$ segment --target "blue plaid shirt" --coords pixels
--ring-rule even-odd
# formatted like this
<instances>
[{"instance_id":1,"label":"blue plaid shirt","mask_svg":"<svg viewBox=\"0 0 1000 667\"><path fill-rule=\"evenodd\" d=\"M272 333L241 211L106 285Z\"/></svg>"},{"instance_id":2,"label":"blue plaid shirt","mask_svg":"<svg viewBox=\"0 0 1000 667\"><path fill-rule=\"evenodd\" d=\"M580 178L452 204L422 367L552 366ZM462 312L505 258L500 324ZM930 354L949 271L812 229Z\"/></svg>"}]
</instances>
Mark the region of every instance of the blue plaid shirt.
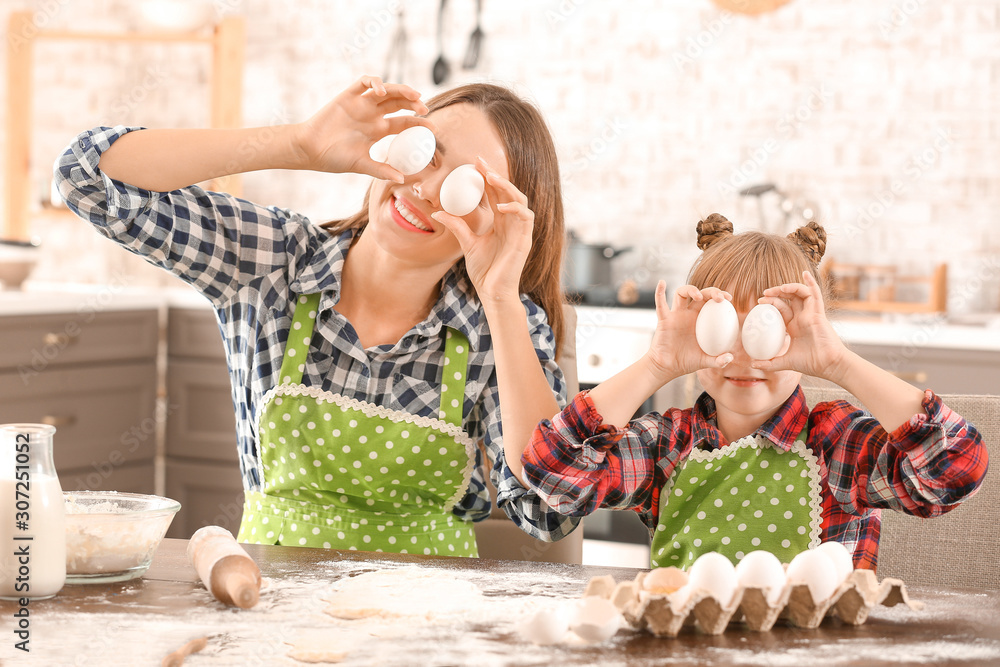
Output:
<instances>
[{"instance_id":1,"label":"blue plaid shirt","mask_svg":"<svg viewBox=\"0 0 1000 667\"><path fill-rule=\"evenodd\" d=\"M363 348L352 325L333 307L339 302L341 272L354 232L333 236L296 212L264 206L195 186L164 193L151 192L106 177L98 168L101 154L122 135L141 128L119 126L85 131L72 142L55 164L55 178L61 195L74 212L91 222L99 232L192 285L213 303L222 333L233 390L241 470L246 490L260 490L256 417L263 395L277 384L296 294L322 293L312 349L301 382L389 408L427 417L437 417L446 326L462 331L470 342L463 428L472 437L483 442L492 465L490 475L498 491L498 503L526 533L551 542L569 533L579 520L553 512L536 494L525 489L509 470L503 454L498 389L488 322L468 285L454 269L445 276L439 297L429 316L394 344ZM562 406L567 390L555 361L555 340L544 311L526 297L522 297L534 346L549 383ZM476 521L488 517L491 507L479 459L467 494L454 510L457 515Z\"/></svg>"}]
</instances>

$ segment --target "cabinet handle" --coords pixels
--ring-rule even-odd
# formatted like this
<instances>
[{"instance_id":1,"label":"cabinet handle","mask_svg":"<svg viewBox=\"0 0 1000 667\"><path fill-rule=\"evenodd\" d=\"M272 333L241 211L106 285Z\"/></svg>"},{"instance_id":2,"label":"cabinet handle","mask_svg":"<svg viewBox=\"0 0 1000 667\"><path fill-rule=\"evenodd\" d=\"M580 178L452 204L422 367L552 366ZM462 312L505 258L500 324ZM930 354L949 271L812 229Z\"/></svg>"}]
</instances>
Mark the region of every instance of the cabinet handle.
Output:
<instances>
[{"instance_id":1,"label":"cabinet handle","mask_svg":"<svg viewBox=\"0 0 1000 667\"><path fill-rule=\"evenodd\" d=\"M67 427L73 425L76 421L76 417L71 415L67 416L47 415L41 418L41 423L55 427Z\"/></svg>"},{"instance_id":2,"label":"cabinet handle","mask_svg":"<svg viewBox=\"0 0 1000 667\"><path fill-rule=\"evenodd\" d=\"M923 371L916 371L914 372L892 372L892 374L898 378L908 382L925 383L928 377L927 373Z\"/></svg>"},{"instance_id":3,"label":"cabinet handle","mask_svg":"<svg viewBox=\"0 0 1000 667\"><path fill-rule=\"evenodd\" d=\"M599 366L601 363L601 357L597 354L590 354L587 359L588 365L595 367Z\"/></svg>"},{"instance_id":4,"label":"cabinet handle","mask_svg":"<svg viewBox=\"0 0 1000 667\"><path fill-rule=\"evenodd\" d=\"M65 333L56 333L50 332L43 335L43 344L46 346L63 348L76 341L76 337L71 336Z\"/></svg>"}]
</instances>

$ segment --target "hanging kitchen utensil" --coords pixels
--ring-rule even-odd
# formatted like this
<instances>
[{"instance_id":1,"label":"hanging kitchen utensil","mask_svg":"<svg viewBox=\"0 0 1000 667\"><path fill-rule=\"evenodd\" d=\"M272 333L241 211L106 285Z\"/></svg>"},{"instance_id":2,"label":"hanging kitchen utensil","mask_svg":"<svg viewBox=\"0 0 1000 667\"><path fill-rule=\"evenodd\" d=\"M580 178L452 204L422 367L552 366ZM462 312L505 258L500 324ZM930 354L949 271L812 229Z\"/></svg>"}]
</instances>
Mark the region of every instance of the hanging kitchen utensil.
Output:
<instances>
[{"instance_id":1,"label":"hanging kitchen utensil","mask_svg":"<svg viewBox=\"0 0 1000 667\"><path fill-rule=\"evenodd\" d=\"M450 73L450 67L444 57L443 38L443 23L447 0L441 0L439 8L437 27L437 42L439 55L432 68L432 80L435 85L440 85L446 81Z\"/></svg>"},{"instance_id":2,"label":"hanging kitchen utensil","mask_svg":"<svg viewBox=\"0 0 1000 667\"><path fill-rule=\"evenodd\" d=\"M400 83L404 83L404 70L407 59L406 55L408 36L405 27L404 11L401 6L396 16L397 26L391 41L384 72L383 81Z\"/></svg>"},{"instance_id":3,"label":"hanging kitchen utensil","mask_svg":"<svg viewBox=\"0 0 1000 667\"><path fill-rule=\"evenodd\" d=\"M476 24L475 28L471 34L467 50L462 65L463 69L470 70L475 68L479 62L483 40L485 39L485 34L481 28L482 0L476 0Z\"/></svg>"},{"instance_id":4,"label":"hanging kitchen utensil","mask_svg":"<svg viewBox=\"0 0 1000 667\"><path fill-rule=\"evenodd\" d=\"M761 196L772 191L778 192L776 186L770 183L765 183L746 188L738 193L742 196L751 196L756 198L760 225L760 232L769 233L769 226L762 201Z\"/></svg>"}]
</instances>

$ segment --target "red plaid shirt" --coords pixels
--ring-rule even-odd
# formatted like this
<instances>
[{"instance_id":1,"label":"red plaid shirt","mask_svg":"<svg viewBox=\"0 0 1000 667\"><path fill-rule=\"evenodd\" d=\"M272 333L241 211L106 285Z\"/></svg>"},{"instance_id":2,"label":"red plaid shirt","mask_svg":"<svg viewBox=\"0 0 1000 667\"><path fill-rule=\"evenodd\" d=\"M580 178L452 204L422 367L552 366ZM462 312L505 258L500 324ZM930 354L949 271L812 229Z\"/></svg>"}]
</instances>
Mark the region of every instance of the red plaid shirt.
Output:
<instances>
[{"instance_id":1,"label":"red plaid shirt","mask_svg":"<svg viewBox=\"0 0 1000 667\"><path fill-rule=\"evenodd\" d=\"M789 450L808 419L807 447L817 456L821 473L822 505L822 541L837 540L854 552L855 567L872 569L876 567L881 509L886 508L922 517L939 516L975 493L987 471L988 455L979 432L928 389L920 412L890 434L869 414L844 401L820 403L809 412L800 386L778 411L755 432L783 450ZM676 467L683 462L695 447L712 451L728 444L716 425L715 400L703 392L692 409L669 409L666 414L650 413L629 423L624 429L604 424L587 392L581 392L560 414L539 424L522 459L528 484L553 510L573 516L584 516L599 508L635 510L651 532L657 525L660 492Z\"/></svg>"}]
</instances>

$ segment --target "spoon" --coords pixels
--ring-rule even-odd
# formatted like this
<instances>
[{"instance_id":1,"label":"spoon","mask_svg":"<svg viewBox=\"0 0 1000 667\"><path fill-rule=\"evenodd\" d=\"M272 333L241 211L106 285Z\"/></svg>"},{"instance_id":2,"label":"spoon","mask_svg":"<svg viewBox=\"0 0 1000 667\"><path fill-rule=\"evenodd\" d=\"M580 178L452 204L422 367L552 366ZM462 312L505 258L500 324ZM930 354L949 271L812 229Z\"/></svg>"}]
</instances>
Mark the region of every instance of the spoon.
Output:
<instances>
[{"instance_id":1,"label":"spoon","mask_svg":"<svg viewBox=\"0 0 1000 667\"><path fill-rule=\"evenodd\" d=\"M481 49L485 34L481 27L482 0L477 0L476 7L476 25L474 30L471 34L466 53L462 65L463 69L469 70L473 69L477 66L480 56Z\"/></svg>"},{"instance_id":2,"label":"spoon","mask_svg":"<svg viewBox=\"0 0 1000 667\"><path fill-rule=\"evenodd\" d=\"M447 0L441 0L439 9L437 31L437 38L439 55L432 68L432 79L435 85L441 85L448 77L450 72L450 68L443 54L443 18L447 2Z\"/></svg>"}]
</instances>

